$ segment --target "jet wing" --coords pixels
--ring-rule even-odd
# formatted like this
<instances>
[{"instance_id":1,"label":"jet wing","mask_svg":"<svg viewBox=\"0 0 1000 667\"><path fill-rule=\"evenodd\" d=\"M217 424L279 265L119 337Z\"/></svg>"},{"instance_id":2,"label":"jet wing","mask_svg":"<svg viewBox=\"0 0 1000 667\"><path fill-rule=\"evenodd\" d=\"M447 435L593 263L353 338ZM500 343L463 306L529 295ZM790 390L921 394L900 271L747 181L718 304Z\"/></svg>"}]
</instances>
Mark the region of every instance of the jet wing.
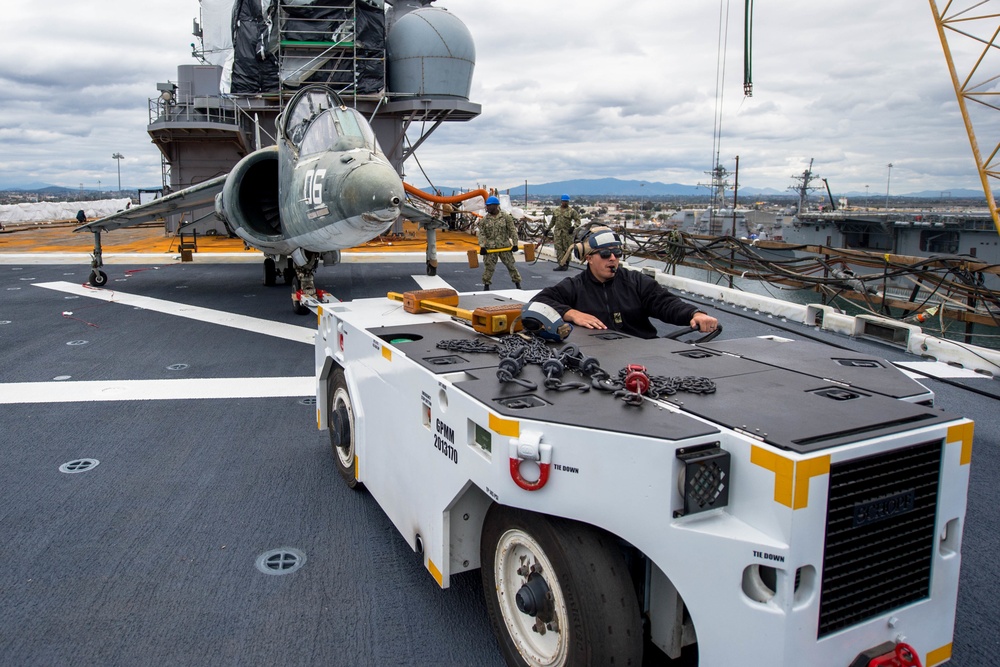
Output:
<instances>
[{"instance_id":1,"label":"jet wing","mask_svg":"<svg viewBox=\"0 0 1000 667\"><path fill-rule=\"evenodd\" d=\"M110 231L160 219L172 213L200 208L213 204L217 194L222 191L228 175L223 175L170 194L143 205L132 207L75 228L73 232L86 231Z\"/></svg>"}]
</instances>

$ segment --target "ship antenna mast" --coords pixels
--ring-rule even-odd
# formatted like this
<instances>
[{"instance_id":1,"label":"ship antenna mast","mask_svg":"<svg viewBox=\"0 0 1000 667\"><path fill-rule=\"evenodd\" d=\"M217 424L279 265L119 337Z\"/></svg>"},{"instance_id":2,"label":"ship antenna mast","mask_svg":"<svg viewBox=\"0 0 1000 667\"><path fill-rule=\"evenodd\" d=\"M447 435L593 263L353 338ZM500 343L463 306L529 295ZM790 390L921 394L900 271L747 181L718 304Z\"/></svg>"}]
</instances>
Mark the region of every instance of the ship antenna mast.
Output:
<instances>
[{"instance_id":1,"label":"ship antenna mast","mask_svg":"<svg viewBox=\"0 0 1000 667\"><path fill-rule=\"evenodd\" d=\"M812 170L814 158L811 158L808 166L800 176L791 176L796 181L797 185L791 186L787 189L797 192L799 196L798 210L797 213L800 214L804 212L806 208L806 202L809 192L816 190L819 186L812 186L811 182L819 178Z\"/></svg>"}]
</instances>

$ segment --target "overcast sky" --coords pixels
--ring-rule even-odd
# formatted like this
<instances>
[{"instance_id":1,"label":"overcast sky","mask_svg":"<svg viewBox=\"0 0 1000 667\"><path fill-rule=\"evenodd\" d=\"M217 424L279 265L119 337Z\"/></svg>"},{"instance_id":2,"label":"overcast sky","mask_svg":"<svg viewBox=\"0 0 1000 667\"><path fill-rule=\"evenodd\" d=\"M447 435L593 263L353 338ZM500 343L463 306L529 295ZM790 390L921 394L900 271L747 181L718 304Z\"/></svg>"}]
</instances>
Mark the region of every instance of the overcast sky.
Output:
<instances>
[{"instance_id":1,"label":"overcast sky","mask_svg":"<svg viewBox=\"0 0 1000 667\"><path fill-rule=\"evenodd\" d=\"M732 172L739 154L740 186L785 189L813 158L817 175L827 178L834 192L859 191L884 196L888 180L891 193L981 187L929 5L915 0L808 2L801 0L756 0L752 64L754 95L743 97L743 1L603 0L437 0L470 27L478 53L471 100L482 105L484 113L472 122L444 124L416 154L435 185L470 187L480 184L505 187L578 178L612 177L694 185L705 182L713 161L713 130L716 124L720 13L729 12L724 83L722 87L720 162ZM6 8L0 31L0 184L46 183L74 187L118 189L115 152L120 152L122 186L157 187L160 183L159 153L147 136L147 99L156 95L156 82L176 80L176 65L195 63L190 54L192 20L200 14L197 0L106 0L98 4L52 0L42 3L16 3ZM988 154L997 143L996 123L988 116L975 122L981 150ZM412 161L407 163L408 180L421 187L427 184ZM1000 0L991 0L980 12L1000 11Z\"/></svg>"}]
</instances>

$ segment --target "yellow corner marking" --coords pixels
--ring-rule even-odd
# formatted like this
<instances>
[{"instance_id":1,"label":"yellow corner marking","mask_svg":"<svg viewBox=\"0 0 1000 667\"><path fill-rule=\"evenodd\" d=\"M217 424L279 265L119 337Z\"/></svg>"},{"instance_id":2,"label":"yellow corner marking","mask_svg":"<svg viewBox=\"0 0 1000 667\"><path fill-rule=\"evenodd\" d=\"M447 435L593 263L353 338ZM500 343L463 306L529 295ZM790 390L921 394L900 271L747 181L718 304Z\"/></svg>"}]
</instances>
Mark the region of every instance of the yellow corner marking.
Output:
<instances>
[{"instance_id":1,"label":"yellow corner marking","mask_svg":"<svg viewBox=\"0 0 1000 667\"><path fill-rule=\"evenodd\" d=\"M967 465L971 463L972 449L974 430L974 422L969 421L955 426L949 427L946 438L947 442L961 442L961 446L960 465Z\"/></svg>"},{"instance_id":2,"label":"yellow corner marking","mask_svg":"<svg viewBox=\"0 0 1000 667\"><path fill-rule=\"evenodd\" d=\"M798 462L795 471L795 484L793 510L802 509L808 506L810 480L816 476L829 474L830 468L830 456L826 455Z\"/></svg>"},{"instance_id":3,"label":"yellow corner marking","mask_svg":"<svg viewBox=\"0 0 1000 667\"><path fill-rule=\"evenodd\" d=\"M928 652L925 661L926 667L934 667L951 658L952 652L952 642L943 646Z\"/></svg>"},{"instance_id":4,"label":"yellow corner marking","mask_svg":"<svg viewBox=\"0 0 1000 667\"><path fill-rule=\"evenodd\" d=\"M317 409L316 413L317 419L317 426L318 430L323 430L323 429L321 421L321 410Z\"/></svg>"},{"instance_id":5,"label":"yellow corner marking","mask_svg":"<svg viewBox=\"0 0 1000 667\"><path fill-rule=\"evenodd\" d=\"M383 345L381 348L382 356L391 362L392 360L392 354L391 349L387 346Z\"/></svg>"},{"instance_id":6,"label":"yellow corner marking","mask_svg":"<svg viewBox=\"0 0 1000 667\"><path fill-rule=\"evenodd\" d=\"M763 448L753 445L751 452L751 463L762 467L775 473L774 501L792 508L792 485L794 473L794 462L789 459L780 456Z\"/></svg>"},{"instance_id":7,"label":"yellow corner marking","mask_svg":"<svg viewBox=\"0 0 1000 667\"><path fill-rule=\"evenodd\" d=\"M491 414L489 416L489 428L493 431L503 436L514 437L519 437L519 421L504 419Z\"/></svg>"},{"instance_id":8,"label":"yellow corner marking","mask_svg":"<svg viewBox=\"0 0 1000 667\"><path fill-rule=\"evenodd\" d=\"M809 499L809 484L813 477L828 474L830 470L830 459L829 455L796 462L755 445L751 448L751 462L775 473L774 500L794 510L807 508Z\"/></svg>"},{"instance_id":9,"label":"yellow corner marking","mask_svg":"<svg viewBox=\"0 0 1000 667\"><path fill-rule=\"evenodd\" d=\"M429 571L434 578L438 582L439 587L443 587L443 576L442 574L432 561L428 557L427 563L427 567Z\"/></svg>"}]
</instances>

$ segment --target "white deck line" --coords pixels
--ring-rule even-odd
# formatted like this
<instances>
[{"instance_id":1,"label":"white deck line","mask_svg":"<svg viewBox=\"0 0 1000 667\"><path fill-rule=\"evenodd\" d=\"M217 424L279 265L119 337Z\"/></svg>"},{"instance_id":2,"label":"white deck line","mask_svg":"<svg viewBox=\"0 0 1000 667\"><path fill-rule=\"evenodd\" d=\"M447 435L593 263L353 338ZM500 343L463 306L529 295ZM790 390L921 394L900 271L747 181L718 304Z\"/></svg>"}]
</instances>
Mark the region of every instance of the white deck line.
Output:
<instances>
[{"instance_id":1,"label":"white deck line","mask_svg":"<svg viewBox=\"0 0 1000 667\"><path fill-rule=\"evenodd\" d=\"M141 296L110 289L94 288L62 281L43 283L32 283L33 286L54 290L71 294L135 307L203 322L220 325L293 341L313 345L315 338L315 328L275 322L268 320Z\"/></svg>"},{"instance_id":2,"label":"white deck line","mask_svg":"<svg viewBox=\"0 0 1000 667\"><path fill-rule=\"evenodd\" d=\"M9 383L0 384L0 404L15 404L119 401L256 398L301 397L314 396L316 389L315 378L311 376L301 377L174 379L103 381L64 381Z\"/></svg>"},{"instance_id":3,"label":"white deck line","mask_svg":"<svg viewBox=\"0 0 1000 667\"><path fill-rule=\"evenodd\" d=\"M412 275L413 279L415 280L422 290L445 288L451 288L451 285L442 278L438 276Z\"/></svg>"}]
</instances>

